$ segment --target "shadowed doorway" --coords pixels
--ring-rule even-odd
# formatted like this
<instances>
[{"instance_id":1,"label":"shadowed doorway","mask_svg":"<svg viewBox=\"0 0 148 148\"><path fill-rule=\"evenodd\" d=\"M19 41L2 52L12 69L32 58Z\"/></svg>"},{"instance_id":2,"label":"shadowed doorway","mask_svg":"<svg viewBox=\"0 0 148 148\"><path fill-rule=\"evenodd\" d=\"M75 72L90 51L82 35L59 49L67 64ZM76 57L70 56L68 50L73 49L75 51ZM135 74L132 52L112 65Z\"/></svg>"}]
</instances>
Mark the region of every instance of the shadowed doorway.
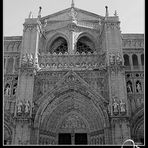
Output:
<instances>
[{"instance_id":1,"label":"shadowed doorway","mask_svg":"<svg viewBox=\"0 0 148 148\"><path fill-rule=\"evenodd\" d=\"M85 133L76 133L75 136L75 144L78 145L86 145L87 143L87 134Z\"/></svg>"},{"instance_id":2,"label":"shadowed doorway","mask_svg":"<svg viewBox=\"0 0 148 148\"><path fill-rule=\"evenodd\" d=\"M80 145L86 145L87 143L87 134L85 133L76 133L74 136L74 138L72 138L72 134L70 133L59 133L59 137L58 142L59 145L73 145L71 144Z\"/></svg>"}]
</instances>

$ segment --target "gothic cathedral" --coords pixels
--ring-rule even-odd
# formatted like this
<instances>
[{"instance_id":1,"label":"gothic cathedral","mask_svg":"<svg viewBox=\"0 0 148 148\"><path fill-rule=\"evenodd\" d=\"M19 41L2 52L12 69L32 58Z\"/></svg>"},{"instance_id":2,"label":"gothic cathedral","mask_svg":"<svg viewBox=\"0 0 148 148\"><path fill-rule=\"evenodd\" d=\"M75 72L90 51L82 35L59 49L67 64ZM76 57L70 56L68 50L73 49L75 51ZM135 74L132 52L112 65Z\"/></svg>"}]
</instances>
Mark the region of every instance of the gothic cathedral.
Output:
<instances>
[{"instance_id":1,"label":"gothic cathedral","mask_svg":"<svg viewBox=\"0 0 148 148\"><path fill-rule=\"evenodd\" d=\"M112 16L109 16L107 6L105 16L101 16L75 7L73 3L71 7L50 15L41 17L41 6L39 9L38 18L33 18L30 14L23 24L23 36L18 36L4 37L4 80L3 84L4 92L4 116L3 127L4 135L3 139L4 145L60 145L64 144L75 145L120 145L129 138L138 143L144 144L144 34L121 34L119 17L116 13Z\"/></svg>"}]
</instances>

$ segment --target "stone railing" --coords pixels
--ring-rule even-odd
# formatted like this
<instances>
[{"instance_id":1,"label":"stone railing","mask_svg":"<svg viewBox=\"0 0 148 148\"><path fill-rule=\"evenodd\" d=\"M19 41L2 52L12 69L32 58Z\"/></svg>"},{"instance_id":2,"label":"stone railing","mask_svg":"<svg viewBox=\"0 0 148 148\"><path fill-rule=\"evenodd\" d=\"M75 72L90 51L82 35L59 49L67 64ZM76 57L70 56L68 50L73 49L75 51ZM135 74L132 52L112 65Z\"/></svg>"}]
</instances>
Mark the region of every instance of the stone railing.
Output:
<instances>
[{"instance_id":1,"label":"stone railing","mask_svg":"<svg viewBox=\"0 0 148 148\"><path fill-rule=\"evenodd\" d=\"M73 55L65 54L58 54L58 55L54 53L55 54L43 54L39 55L38 60L39 58L39 66L41 69L42 70L64 70L68 69L79 70L91 69L89 70L96 69L105 69L106 65L105 64L105 54L100 55L96 53L90 54L92 53L87 54L83 53L81 54L77 53Z\"/></svg>"},{"instance_id":2,"label":"stone railing","mask_svg":"<svg viewBox=\"0 0 148 148\"><path fill-rule=\"evenodd\" d=\"M144 48L144 40L142 39L123 39L122 42L122 48Z\"/></svg>"}]
</instances>

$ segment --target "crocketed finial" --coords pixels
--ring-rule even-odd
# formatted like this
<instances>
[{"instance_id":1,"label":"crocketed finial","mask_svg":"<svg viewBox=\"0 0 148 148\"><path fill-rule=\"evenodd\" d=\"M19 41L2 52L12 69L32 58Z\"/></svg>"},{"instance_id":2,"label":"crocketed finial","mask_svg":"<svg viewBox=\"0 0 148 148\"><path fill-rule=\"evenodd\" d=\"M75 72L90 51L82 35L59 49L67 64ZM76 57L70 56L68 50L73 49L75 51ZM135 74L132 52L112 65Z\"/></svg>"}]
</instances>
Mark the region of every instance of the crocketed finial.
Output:
<instances>
[{"instance_id":1,"label":"crocketed finial","mask_svg":"<svg viewBox=\"0 0 148 148\"><path fill-rule=\"evenodd\" d=\"M71 7L74 7L74 0L72 0Z\"/></svg>"},{"instance_id":2,"label":"crocketed finial","mask_svg":"<svg viewBox=\"0 0 148 148\"><path fill-rule=\"evenodd\" d=\"M109 15L108 10L108 6L105 6L106 10L106 12L105 16L108 17Z\"/></svg>"},{"instance_id":3,"label":"crocketed finial","mask_svg":"<svg viewBox=\"0 0 148 148\"><path fill-rule=\"evenodd\" d=\"M41 18L41 11L42 7L41 6L39 7L38 18Z\"/></svg>"}]
</instances>

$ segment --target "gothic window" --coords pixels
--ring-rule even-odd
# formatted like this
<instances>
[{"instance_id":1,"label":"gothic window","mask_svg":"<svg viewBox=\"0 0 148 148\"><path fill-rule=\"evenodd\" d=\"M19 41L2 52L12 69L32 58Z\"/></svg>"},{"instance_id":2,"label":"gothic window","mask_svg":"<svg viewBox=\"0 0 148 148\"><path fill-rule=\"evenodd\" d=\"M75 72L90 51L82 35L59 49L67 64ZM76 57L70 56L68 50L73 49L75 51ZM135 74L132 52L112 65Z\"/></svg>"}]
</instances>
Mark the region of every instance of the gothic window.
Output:
<instances>
[{"instance_id":1,"label":"gothic window","mask_svg":"<svg viewBox=\"0 0 148 148\"><path fill-rule=\"evenodd\" d=\"M126 66L130 66L129 57L126 53L124 56L124 65Z\"/></svg>"},{"instance_id":2,"label":"gothic window","mask_svg":"<svg viewBox=\"0 0 148 148\"><path fill-rule=\"evenodd\" d=\"M127 93L132 93L133 91L132 83L129 79L129 81L127 81Z\"/></svg>"},{"instance_id":3,"label":"gothic window","mask_svg":"<svg viewBox=\"0 0 148 148\"><path fill-rule=\"evenodd\" d=\"M143 67L144 64L144 54L141 55L141 61Z\"/></svg>"},{"instance_id":4,"label":"gothic window","mask_svg":"<svg viewBox=\"0 0 148 148\"><path fill-rule=\"evenodd\" d=\"M52 53L56 52L58 54L60 53L65 54L63 53L68 52L68 45L66 40L62 37L58 37L58 38L54 40L50 47L49 52Z\"/></svg>"},{"instance_id":5,"label":"gothic window","mask_svg":"<svg viewBox=\"0 0 148 148\"><path fill-rule=\"evenodd\" d=\"M138 59L137 55L133 54L132 57L133 62L133 66L138 66Z\"/></svg>"},{"instance_id":6,"label":"gothic window","mask_svg":"<svg viewBox=\"0 0 148 148\"><path fill-rule=\"evenodd\" d=\"M10 84L7 83L5 86L4 90L4 94L7 96L10 96L11 92L11 89Z\"/></svg>"},{"instance_id":7,"label":"gothic window","mask_svg":"<svg viewBox=\"0 0 148 148\"><path fill-rule=\"evenodd\" d=\"M136 92L138 93L142 92L142 86L140 81L138 79L136 82Z\"/></svg>"},{"instance_id":8,"label":"gothic window","mask_svg":"<svg viewBox=\"0 0 148 148\"><path fill-rule=\"evenodd\" d=\"M8 63L6 69L6 73L12 73L13 71L13 64L14 60L13 57L9 57L11 58L8 58Z\"/></svg>"},{"instance_id":9,"label":"gothic window","mask_svg":"<svg viewBox=\"0 0 148 148\"><path fill-rule=\"evenodd\" d=\"M77 47L77 52L82 53L83 52L88 53L89 52L93 53L93 52L95 48L94 44L88 37L84 36L82 37L78 40L76 45Z\"/></svg>"}]
</instances>

